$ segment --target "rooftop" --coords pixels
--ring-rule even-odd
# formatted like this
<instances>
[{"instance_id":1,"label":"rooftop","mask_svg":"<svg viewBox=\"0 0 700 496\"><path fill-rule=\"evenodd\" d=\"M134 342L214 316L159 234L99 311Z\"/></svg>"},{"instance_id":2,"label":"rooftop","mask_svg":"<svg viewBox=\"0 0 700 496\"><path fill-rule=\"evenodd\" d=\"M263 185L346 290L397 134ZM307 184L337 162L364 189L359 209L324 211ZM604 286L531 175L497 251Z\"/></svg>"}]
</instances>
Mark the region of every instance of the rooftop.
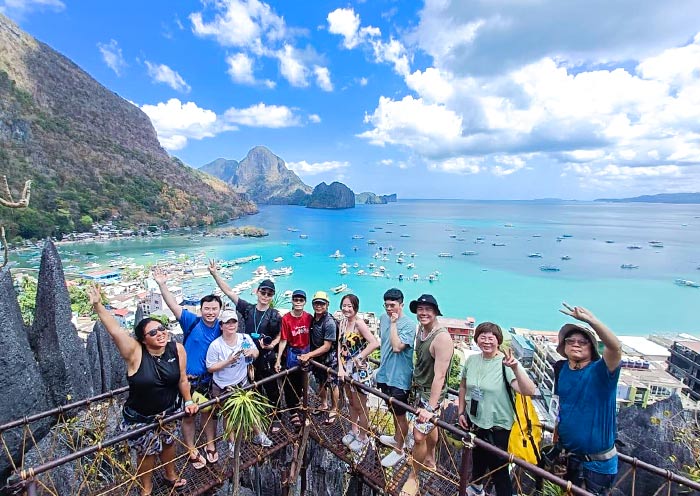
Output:
<instances>
[{"instance_id":1,"label":"rooftop","mask_svg":"<svg viewBox=\"0 0 700 496\"><path fill-rule=\"evenodd\" d=\"M658 356L669 357L671 352L667 348L655 343L644 337L636 336L618 336L624 347L629 349L643 356Z\"/></svg>"}]
</instances>

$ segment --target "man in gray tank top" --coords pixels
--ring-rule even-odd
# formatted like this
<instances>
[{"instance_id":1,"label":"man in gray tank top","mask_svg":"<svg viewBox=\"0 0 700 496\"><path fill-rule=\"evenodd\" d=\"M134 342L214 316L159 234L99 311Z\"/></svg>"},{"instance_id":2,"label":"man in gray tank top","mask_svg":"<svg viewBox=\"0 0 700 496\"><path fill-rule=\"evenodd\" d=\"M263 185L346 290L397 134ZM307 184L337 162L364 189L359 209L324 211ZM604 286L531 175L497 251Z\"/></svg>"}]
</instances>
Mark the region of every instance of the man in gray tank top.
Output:
<instances>
[{"instance_id":1,"label":"man in gray tank top","mask_svg":"<svg viewBox=\"0 0 700 496\"><path fill-rule=\"evenodd\" d=\"M415 350L416 357L414 370L413 385L417 400L417 408L413 431L415 443L412 454L413 458L412 470L401 491L401 496L413 496L419 493L418 478L419 471L426 468L430 470L436 468L435 450L438 440L438 432L433 422L439 415L440 404L447 394L447 377L454 349L452 338L446 328L439 323L437 317L441 315L436 299L432 295L423 294L417 300L411 301L409 307L411 312L416 314L419 325L416 337Z\"/></svg>"}]
</instances>

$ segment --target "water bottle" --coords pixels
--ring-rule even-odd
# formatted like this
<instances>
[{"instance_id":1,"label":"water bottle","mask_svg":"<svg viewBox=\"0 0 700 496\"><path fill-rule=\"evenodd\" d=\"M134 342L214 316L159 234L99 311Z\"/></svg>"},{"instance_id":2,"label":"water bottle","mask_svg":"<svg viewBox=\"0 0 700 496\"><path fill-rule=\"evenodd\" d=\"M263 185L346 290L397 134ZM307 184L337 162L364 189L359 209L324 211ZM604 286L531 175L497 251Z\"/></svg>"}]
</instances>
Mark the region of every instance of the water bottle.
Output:
<instances>
[{"instance_id":1,"label":"water bottle","mask_svg":"<svg viewBox=\"0 0 700 496\"><path fill-rule=\"evenodd\" d=\"M244 354L250 349L252 348L252 345L251 345L249 340L244 338L242 343L242 347ZM253 358L254 357L245 355L245 359L247 365L253 362Z\"/></svg>"}]
</instances>

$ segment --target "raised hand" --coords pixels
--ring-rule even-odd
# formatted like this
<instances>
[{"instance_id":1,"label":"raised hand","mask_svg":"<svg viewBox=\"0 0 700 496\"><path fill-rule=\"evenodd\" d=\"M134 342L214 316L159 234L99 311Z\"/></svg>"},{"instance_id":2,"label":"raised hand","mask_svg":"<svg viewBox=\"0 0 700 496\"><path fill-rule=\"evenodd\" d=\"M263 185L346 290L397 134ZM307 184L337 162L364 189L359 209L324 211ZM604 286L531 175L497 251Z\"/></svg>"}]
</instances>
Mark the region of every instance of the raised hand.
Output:
<instances>
[{"instance_id":1,"label":"raised hand","mask_svg":"<svg viewBox=\"0 0 700 496\"><path fill-rule=\"evenodd\" d=\"M101 303L102 300L101 295L101 288L97 283L93 283L87 288L87 292L89 299L90 305L95 305Z\"/></svg>"},{"instance_id":2,"label":"raised hand","mask_svg":"<svg viewBox=\"0 0 700 496\"><path fill-rule=\"evenodd\" d=\"M154 267L152 271L154 280L159 284L163 284L166 283L168 278L167 275L163 269L159 267Z\"/></svg>"},{"instance_id":3,"label":"raised hand","mask_svg":"<svg viewBox=\"0 0 700 496\"><path fill-rule=\"evenodd\" d=\"M580 321L590 324L593 322L598 321L594 314L585 308L576 306L572 307L565 302L561 303L566 309L560 309L559 311Z\"/></svg>"},{"instance_id":4,"label":"raised hand","mask_svg":"<svg viewBox=\"0 0 700 496\"><path fill-rule=\"evenodd\" d=\"M503 365L510 368L514 370L518 365L518 361L513 357L511 349L508 349L505 354L505 356L503 359Z\"/></svg>"},{"instance_id":5,"label":"raised hand","mask_svg":"<svg viewBox=\"0 0 700 496\"><path fill-rule=\"evenodd\" d=\"M214 259L210 259L208 267L208 270L211 275L214 276L218 273L217 263Z\"/></svg>"}]
</instances>

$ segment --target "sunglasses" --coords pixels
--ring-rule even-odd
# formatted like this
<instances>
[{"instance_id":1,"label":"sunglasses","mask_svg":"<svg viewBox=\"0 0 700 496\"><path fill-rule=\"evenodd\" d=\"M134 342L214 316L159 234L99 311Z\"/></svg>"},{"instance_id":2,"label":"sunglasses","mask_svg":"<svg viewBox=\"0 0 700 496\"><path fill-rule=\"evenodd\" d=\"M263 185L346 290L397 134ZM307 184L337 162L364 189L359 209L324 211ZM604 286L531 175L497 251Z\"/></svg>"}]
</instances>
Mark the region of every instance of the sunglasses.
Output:
<instances>
[{"instance_id":1,"label":"sunglasses","mask_svg":"<svg viewBox=\"0 0 700 496\"><path fill-rule=\"evenodd\" d=\"M572 345L576 344L580 346L584 346L589 344L589 341L585 339L579 338L565 338L566 345L567 344Z\"/></svg>"},{"instance_id":2,"label":"sunglasses","mask_svg":"<svg viewBox=\"0 0 700 496\"><path fill-rule=\"evenodd\" d=\"M262 296L271 297L275 294L274 293L273 291L265 290L259 290L259 292Z\"/></svg>"},{"instance_id":3,"label":"sunglasses","mask_svg":"<svg viewBox=\"0 0 700 496\"><path fill-rule=\"evenodd\" d=\"M151 337L155 337L159 332L167 332L167 329L162 325L159 326L154 328L146 332L147 335Z\"/></svg>"},{"instance_id":4,"label":"sunglasses","mask_svg":"<svg viewBox=\"0 0 700 496\"><path fill-rule=\"evenodd\" d=\"M301 297L294 297L293 296L292 301L297 302L304 302L306 301L305 298Z\"/></svg>"}]
</instances>

